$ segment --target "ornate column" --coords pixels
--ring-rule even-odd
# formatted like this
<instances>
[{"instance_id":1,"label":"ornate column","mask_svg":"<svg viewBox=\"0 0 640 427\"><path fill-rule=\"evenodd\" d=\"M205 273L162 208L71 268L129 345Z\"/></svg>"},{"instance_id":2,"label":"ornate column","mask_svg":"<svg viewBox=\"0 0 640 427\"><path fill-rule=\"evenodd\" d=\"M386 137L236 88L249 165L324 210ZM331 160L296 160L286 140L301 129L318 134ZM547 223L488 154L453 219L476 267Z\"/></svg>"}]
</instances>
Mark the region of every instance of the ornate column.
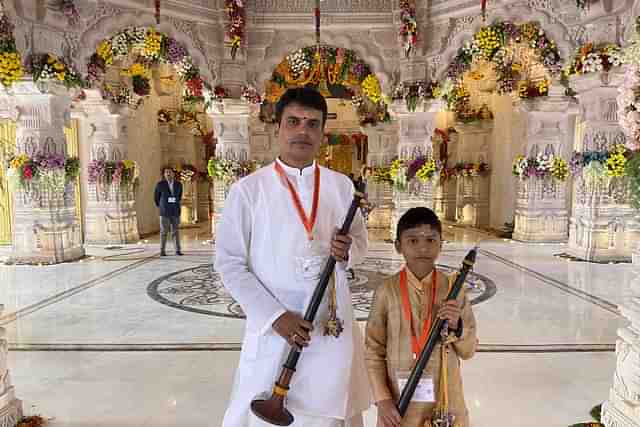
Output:
<instances>
[{"instance_id":1,"label":"ornate column","mask_svg":"<svg viewBox=\"0 0 640 427\"><path fill-rule=\"evenodd\" d=\"M372 168L379 167L388 167L393 159L397 154L398 136L398 130L396 124L379 124L375 126L363 126L360 130L367 135L367 166ZM391 225L391 217L393 209L393 191L391 185L387 182L378 182L369 176L367 179L367 193L369 202L374 205L373 211L369 214L367 224L369 228L384 229L388 229Z\"/></svg>"},{"instance_id":2,"label":"ornate column","mask_svg":"<svg viewBox=\"0 0 640 427\"><path fill-rule=\"evenodd\" d=\"M35 263L57 263L79 259L84 255L80 225L76 215L75 182L65 183L62 191L38 179L14 193L14 210L13 251L10 258L16 262ZM37 85L30 80L25 79L15 83L12 89L13 95L10 99L17 113L16 142L16 154L24 154L32 158L38 155L47 156L57 155L67 159L67 152L64 125L69 120L71 99L66 89L57 85Z\"/></svg>"},{"instance_id":3,"label":"ornate column","mask_svg":"<svg viewBox=\"0 0 640 427\"><path fill-rule=\"evenodd\" d=\"M15 397L15 392L11 380L7 364L8 352L8 345L5 336L5 329L0 327L0 426L12 427L16 425L18 420L22 417L22 402ZM0 304L0 316L5 307Z\"/></svg>"},{"instance_id":4,"label":"ornate column","mask_svg":"<svg viewBox=\"0 0 640 427\"><path fill-rule=\"evenodd\" d=\"M402 160L411 160L421 156L432 157L431 137L435 128L435 121L437 113L443 110L445 105L440 101L429 100L419 104L414 112L409 111L404 101L397 101L393 103L392 108L398 120L399 126L397 157ZM395 227L400 217L410 208L422 206L433 208L433 199L434 185L432 180L424 184L414 179L407 190L394 189L393 195L394 203L394 210L392 216L391 232L392 238L395 238Z\"/></svg>"},{"instance_id":5,"label":"ornate column","mask_svg":"<svg viewBox=\"0 0 640 427\"><path fill-rule=\"evenodd\" d=\"M456 176L456 222L478 228L488 227L490 223L490 176ZM491 157L491 137L493 126L493 120L482 120L474 123L456 123L455 128L459 135L459 141L457 145L457 161L464 163L487 163Z\"/></svg>"},{"instance_id":6,"label":"ornate column","mask_svg":"<svg viewBox=\"0 0 640 427\"><path fill-rule=\"evenodd\" d=\"M618 330L618 338L616 342L616 351L617 359L616 368L613 379L613 385L610 389L608 400L602 406L602 423L608 427L635 427L640 425L640 384L637 379L640 374L640 321L640 298L637 291L640 286L640 244L637 245L633 255L633 267L637 276L633 281L631 287L635 294L627 299L620 307L622 313L629 321L629 325Z\"/></svg>"},{"instance_id":7,"label":"ornate column","mask_svg":"<svg viewBox=\"0 0 640 427\"><path fill-rule=\"evenodd\" d=\"M98 181L87 185L88 190L85 222L86 226L85 237L87 243L100 244L122 244L135 242L139 240L137 217L135 205L134 183L108 183ZM104 162L119 162L127 159L127 124L129 111L128 107L114 105L110 101L104 100L98 90L86 90L86 99L82 103L89 126L89 163L94 165ZM90 167L87 163L81 167Z\"/></svg>"},{"instance_id":8,"label":"ornate column","mask_svg":"<svg viewBox=\"0 0 640 427\"><path fill-rule=\"evenodd\" d=\"M250 110L248 104L243 101L235 99L225 99L222 105L218 105L214 107L214 111L210 113L213 120L215 138L217 138L216 153L217 158L231 161L242 162L247 161L251 158L250 153L249 128ZM225 199L229 189L230 184L217 180L213 182L213 203L212 234L215 240L215 232L217 224L220 220Z\"/></svg>"},{"instance_id":9,"label":"ornate column","mask_svg":"<svg viewBox=\"0 0 640 427\"><path fill-rule=\"evenodd\" d=\"M541 178L533 177L517 180L514 222L515 224L513 239L528 242L567 242L568 236L569 202L567 194L568 183L549 177ZM569 162L571 142L573 137L574 121L570 115L577 113L577 105L568 97L564 96L564 87L555 84L550 87L548 96L522 101L521 110L526 116L526 139L522 155L528 158L535 158L538 154L555 155Z\"/></svg>"},{"instance_id":10,"label":"ornate column","mask_svg":"<svg viewBox=\"0 0 640 427\"><path fill-rule=\"evenodd\" d=\"M433 199L434 203L434 210L440 219L453 222L456 218L457 180L452 178L438 179L434 191ZM459 138L457 132L451 132L447 134L448 140L444 141L442 136L435 133L432 138L433 143L434 157L444 162L444 158L449 157L446 163L442 167L450 167L458 163L458 146Z\"/></svg>"},{"instance_id":11,"label":"ornate column","mask_svg":"<svg viewBox=\"0 0 640 427\"><path fill-rule=\"evenodd\" d=\"M637 211L630 206L628 181L624 178L609 178L601 180L586 179L579 177L574 181L573 196L573 206L569 229L569 243L568 252L575 257L591 261L615 261L630 260L634 243L640 241L640 227ZM624 77L620 71L615 69L608 73L590 73L571 78L571 85L578 93L583 122L581 134L575 141L574 150L581 153L589 151L611 151L614 146L625 142L625 136L618 123L617 100L617 88Z\"/></svg>"}]
</instances>

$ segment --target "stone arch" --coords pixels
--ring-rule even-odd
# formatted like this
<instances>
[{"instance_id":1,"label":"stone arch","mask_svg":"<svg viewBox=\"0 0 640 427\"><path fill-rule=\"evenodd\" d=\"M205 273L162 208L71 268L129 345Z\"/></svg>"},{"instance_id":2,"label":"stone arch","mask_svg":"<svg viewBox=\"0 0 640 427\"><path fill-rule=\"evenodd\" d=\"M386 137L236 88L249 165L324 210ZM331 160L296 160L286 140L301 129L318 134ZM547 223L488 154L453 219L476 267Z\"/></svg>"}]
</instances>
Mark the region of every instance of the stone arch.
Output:
<instances>
[{"instance_id":1,"label":"stone arch","mask_svg":"<svg viewBox=\"0 0 640 427\"><path fill-rule=\"evenodd\" d=\"M346 48L354 51L358 57L368 64L372 71L379 80L384 93L391 82L391 69L385 67L386 64L392 65L392 61L386 61L375 47L353 41L348 35L328 33L322 33L322 44ZM256 74L256 82L260 90L264 90L264 81L268 80L276 66L289 54L305 47L315 45L315 37L311 34L306 34L291 41L293 43L281 43L267 47L265 52L265 56Z\"/></svg>"},{"instance_id":2,"label":"stone arch","mask_svg":"<svg viewBox=\"0 0 640 427\"><path fill-rule=\"evenodd\" d=\"M540 26L551 39L555 41L563 61L566 61L573 53L575 46L571 41L571 37L566 27L556 20L552 19L546 14L540 11L526 7L514 7L509 9L505 8L492 11L491 22L484 23L480 17L476 17L472 21L464 23L458 30L453 29L443 44L443 49L437 54L441 58L435 72L436 80L444 79L449 65L455 57L459 49L465 41L473 39L474 34L484 26L489 25L495 21L504 21L519 22L519 16L530 16L529 22L537 22Z\"/></svg>"},{"instance_id":3,"label":"stone arch","mask_svg":"<svg viewBox=\"0 0 640 427\"><path fill-rule=\"evenodd\" d=\"M86 74L89 59L94 52L101 41L113 36L123 29L131 26L144 27L153 27L159 32L163 33L175 39L183 45L193 60L193 64L199 69L202 77L206 81L213 82L217 77L212 69L214 61L210 65L205 56L204 48L199 40L197 41L177 28L169 20L162 20L160 24L156 24L155 19L152 15L146 13L134 12L127 12L122 14L104 19L83 33L80 38L80 42L81 48L78 56L82 64L77 64L78 68L82 73Z\"/></svg>"}]
</instances>

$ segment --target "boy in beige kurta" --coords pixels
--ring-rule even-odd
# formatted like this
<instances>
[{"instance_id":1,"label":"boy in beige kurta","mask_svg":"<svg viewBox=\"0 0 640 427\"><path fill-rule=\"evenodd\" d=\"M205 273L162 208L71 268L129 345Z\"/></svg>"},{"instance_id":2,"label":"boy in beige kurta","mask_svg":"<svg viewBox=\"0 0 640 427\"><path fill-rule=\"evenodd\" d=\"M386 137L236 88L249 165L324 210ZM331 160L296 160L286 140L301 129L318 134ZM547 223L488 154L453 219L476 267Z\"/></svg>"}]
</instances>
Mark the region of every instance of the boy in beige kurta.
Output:
<instances>
[{"instance_id":1,"label":"boy in beige kurta","mask_svg":"<svg viewBox=\"0 0 640 427\"><path fill-rule=\"evenodd\" d=\"M475 319L470 304L462 290L455 301L444 302L455 278L435 270L435 263L442 247L441 232L441 223L433 211L427 208L412 208L404 214L398 224L396 248L405 258L405 266L402 271L385 281L376 291L366 330L366 352L367 366L373 393L378 410L378 427L417 427L430 426L439 397L443 397L440 389L442 345L438 342L422 376L420 385L421 393L414 396L403 419L399 415L395 406L401 392L400 384L408 377L426 341L429 329L438 318L446 319L449 326L449 350L447 354L448 412L454 416L454 426L469 427L468 414L464 399L459 359L467 360L474 355L477 344Z\"/></svg>"}]
</instances>

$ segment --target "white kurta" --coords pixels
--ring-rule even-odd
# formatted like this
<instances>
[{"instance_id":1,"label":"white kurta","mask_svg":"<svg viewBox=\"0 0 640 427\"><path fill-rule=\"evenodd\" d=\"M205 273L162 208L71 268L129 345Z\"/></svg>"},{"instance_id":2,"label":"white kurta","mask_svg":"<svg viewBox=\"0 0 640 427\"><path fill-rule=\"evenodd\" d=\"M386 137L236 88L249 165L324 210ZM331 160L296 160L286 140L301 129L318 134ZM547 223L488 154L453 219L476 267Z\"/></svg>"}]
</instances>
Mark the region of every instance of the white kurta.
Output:
<instances>
[{"instance_id":1,"label":"white kurta","mask_svg":"<svg viewBox=\"0 0 640 427\"><path fill-rule=\"evenodd\" d=\"M221 275L225 286L247 314L245 336L231 400L223 423L223 427L245 427L249 425L250 402L258 395L270 392L291 347L270 326L286 309L303 315L318 281L302 279L299 266L308 251L307 234L295 208L289 191L271 164L238 182L231 187L216 234L216 251L215 268ZM336 268L338 315L344 322L345 329L339 338L323 336L323 321L328 317L327 294L316 316L310 346L304 349L293 377L286 407L294 414L341 419L348 419L370 407L370 395L361 335L354 321L345 263L337 263ZM314 230L314 242L323 246L328 258L330 242L336 229L341 226L353 198L354 186L346 176L321 167L319 207ZM311 213L315 164L301 171L280 163L296 190L307 215ZM354 264L363 259L367 249L367 231L359 210L349 232L353 239L348 263Z\"/></svg>"}]
</instances>

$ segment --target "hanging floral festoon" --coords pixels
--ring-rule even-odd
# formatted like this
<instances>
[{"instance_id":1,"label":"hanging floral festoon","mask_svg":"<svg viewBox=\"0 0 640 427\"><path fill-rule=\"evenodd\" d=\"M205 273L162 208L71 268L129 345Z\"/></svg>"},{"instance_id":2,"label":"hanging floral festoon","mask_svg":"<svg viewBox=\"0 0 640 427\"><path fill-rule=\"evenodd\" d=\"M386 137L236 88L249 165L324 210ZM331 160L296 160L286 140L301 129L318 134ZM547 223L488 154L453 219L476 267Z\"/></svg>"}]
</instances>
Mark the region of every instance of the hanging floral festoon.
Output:
<instances>
[{"instance_id":1,"label":"hanging floral festoon","mask_svg":"<svg viewBox=\"0 0 640 427\"><path fill-rule=\"evenodd\" d=\"M227 13L229 21L227 32L227 36L231 43L231 58L235 59L238 50L242 45L244 41L245 31L245 8L242 0L225 0L225 10Z\"/></svg>"},{"instance_id":2,"label":"hanging floral festoon","mask_svg":"<svg viewBox=\"0 0 640 427\"><path fill-rule=\"evenodd\" d=\"M167 63L172 65L183 84L183 103L188 104L204 103L206 107L214 98L210 88L203 80L198 69L194 64L185 47L175 39L152 28L138 27L128 27L118 33L111 38L102 40L90 60L87 79L92 85L101 88L105 97L123 103L127 103L135 107L141 103L143 97L149 95L151 87L151 68L161 63ZM126 86L117 89L103 82L108 66L124 62L128 57L133 58L133 63L121 70L122 75L130 78L132 91Z\"/></svg>"},{"instance_id":3,"label":"hanging floral festoon","mask_svg":"<svg viewBox=\"0 0 640 427\"><path fill-rule=\"evenodd\" d=\"M160 24L160 20L161 8L160 0L155 0L155 14L156 24Z\"/></svg>"},{"instance_id":4,"label":"hanging floral festoon","mask_svg":"<svg viewBox=\"0 0 640 427\"><path fill-rule=\"evenodd\" d=\"M22 65L22 58L16 47L15 39L13 33L14 26L3 12L0 18L0 81L5 88L9 87L23 76L24 72Z\"/></svg>"},{"instance_id":5,"label":"hanging floral festoon","mask_svg":"<svg viewBox=\"0 0 640 427\"><path fill-rule=\"evenodd\" d=\"M408 58L411 54L415 52L417 44L417 25L415 3L413 0L400 0L400 12L401 26L399 34L403 41L405 56Z\"/></svg>"}]
</instances>

